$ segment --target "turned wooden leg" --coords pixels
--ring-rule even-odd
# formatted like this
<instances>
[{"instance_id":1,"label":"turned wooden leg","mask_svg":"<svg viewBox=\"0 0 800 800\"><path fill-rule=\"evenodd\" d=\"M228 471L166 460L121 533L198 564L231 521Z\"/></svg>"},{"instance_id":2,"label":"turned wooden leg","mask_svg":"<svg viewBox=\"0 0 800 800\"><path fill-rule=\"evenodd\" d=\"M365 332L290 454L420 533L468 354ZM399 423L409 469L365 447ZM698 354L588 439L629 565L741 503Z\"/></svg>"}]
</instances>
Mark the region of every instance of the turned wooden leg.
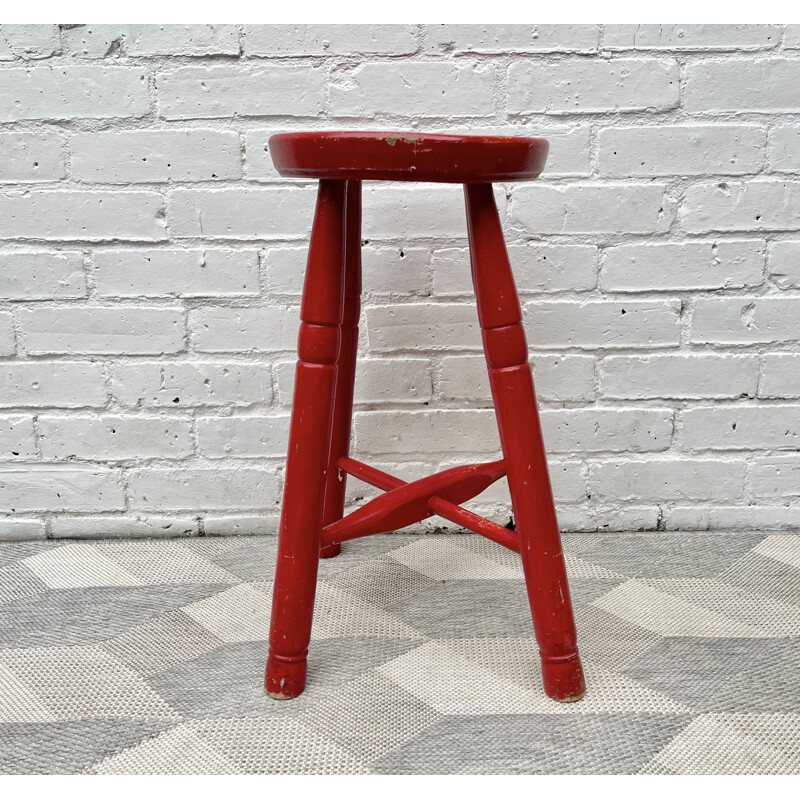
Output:
<instances>
[{"instance_id":1,"label":"turned wooden leg","mask_svg":"<svg viewBox=\"0 0 800 800\"><path fill-rule=\"evenodd\" d=\"M341 343L338 363L332 437L326 484L323 525L328 525L342 518L345 504L346 474L338 468L338 460L349 455L355 374L358 344L361 286L361 181L348 181L346 206L344 311L341 329ZM323 558L335 557L341 550L341 543L333 543L322 547L319 555Z\"/></svg>"},{"instance_id":2,"label":"turned wooden leg","mask_svg":"<svg viewBox=\"0 0 800 800\"><path fill-rule=\"evenodd\" d=\"M586 689L576 643L576 634L559 532L540 427L537 405L518 297L490 184L466 184L465 188L472 273L490 383L499 429L534 628L541 656L544 689L551 698L565 702L581 699Z\"/></svg>"},{"instance_id":3,"label":"turned wooden leg","mask_svg":"<svg viewBox=\"0 0 800 800\"><path fill-rule=\"evenodd\" d=\"M331 438L337 364L343 308L344 236L346 185L345 181L321 180L311 238L302 303L295 384L273 597L269 652L265 684L267 692L277 700L298 696L304 689L320 550L324 495Z\"/></svg>"}]
</instances>

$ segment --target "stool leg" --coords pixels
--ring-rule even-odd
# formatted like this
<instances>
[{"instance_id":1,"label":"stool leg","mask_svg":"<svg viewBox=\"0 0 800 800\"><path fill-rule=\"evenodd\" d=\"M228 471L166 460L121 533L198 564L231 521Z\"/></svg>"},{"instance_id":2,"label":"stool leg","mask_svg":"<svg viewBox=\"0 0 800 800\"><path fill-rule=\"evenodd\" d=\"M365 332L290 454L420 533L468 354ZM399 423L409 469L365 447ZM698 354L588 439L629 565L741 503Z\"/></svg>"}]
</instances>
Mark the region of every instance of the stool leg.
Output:
<instances>
[{"instance_id":1,"label":"stool leg","mask_svg":"<svg viewBox=\"0 0 800 800\"><path fill-rule=\"evenodd\" d=\"M506 468L533 622L541 657L544 689L551 698L561 701L579 700L585 692L584 677L577 649L575 628L558 526L552 495L524 329L516 289L490 184L467 184L465 188L472 273L487 365Z\"/></svg>"},{"instance_id":2,"label":"stool leg","mask_svg":"<svg viewBox=\"0 0 800 800\"><path fill-rule=\"evenodd\" d=\"M343 516L345 500L346 476L338 467L338 460L349 455L355 374L358 344L361 286L361 181L348 181L346 210L344 314L341 329L341 344L337 368L337 376L332 437L326 484L323 526L339 520ZM320 554L321 558L330 558L340 554L342 544L336 543L322 548Z\"/></svg>"},{"instance_id":3,"label":"stool leg","mask_svg":"<svg viewBox=\"0 0 800 800\"><path fill-rule=\"evenodd\" d=\"M267 692L276 699L287 699L299 695L305 687L307 652L310 639L319 557L326 471L330 448L336 375L343 307L344 228L346 185L344 181L320 180L303 294L294 395L273 596L269 651L265 684Z\"/></svg>"}]
</instances>

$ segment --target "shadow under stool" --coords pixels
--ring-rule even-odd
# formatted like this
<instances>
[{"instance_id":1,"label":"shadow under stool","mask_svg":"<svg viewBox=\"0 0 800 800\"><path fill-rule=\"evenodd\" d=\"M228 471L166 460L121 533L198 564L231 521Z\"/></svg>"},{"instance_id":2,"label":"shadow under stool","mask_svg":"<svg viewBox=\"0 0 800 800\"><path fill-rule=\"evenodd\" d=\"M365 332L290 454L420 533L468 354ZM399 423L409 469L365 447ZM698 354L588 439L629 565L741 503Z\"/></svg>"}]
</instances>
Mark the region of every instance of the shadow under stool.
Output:
<instances>
[{"instance_id":1,"label":"shadow under stool","mask_svg":"<svg viewBox=\"0 0 800 800\"><path fill-rule=\"evenodd\" d=\"M580 699L585 691L570 597L519 302L492 189L492 182L534 180L544 167L549 144L544 139L364 132L316 132L274 135L269 143L272 158L281 176L320 180L302 298L297 364L274 589L265 687L274 699L296 698L304 690L319 558L335 557L346 540L397 530L435 514L520 553L541 661L544 689L551 698L566 702ZM349 457L361 287L361 183L366 180L463 183L464 187L472 278L503 457L497 462L461 466L409 483ZM516 528L515 532L460 507L503 476L507 476ZM344 517L345 478L349 474L385 492Z\"/></svg>"}]
</instances>

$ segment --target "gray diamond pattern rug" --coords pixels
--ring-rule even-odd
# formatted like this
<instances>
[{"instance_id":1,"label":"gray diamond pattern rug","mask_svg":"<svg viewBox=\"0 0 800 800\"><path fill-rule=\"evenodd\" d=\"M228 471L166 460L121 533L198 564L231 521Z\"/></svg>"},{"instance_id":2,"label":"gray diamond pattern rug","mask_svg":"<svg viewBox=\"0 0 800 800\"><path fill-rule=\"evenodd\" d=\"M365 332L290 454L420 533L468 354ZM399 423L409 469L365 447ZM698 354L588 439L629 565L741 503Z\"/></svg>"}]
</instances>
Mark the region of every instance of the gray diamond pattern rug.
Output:
<instances>
[{"instance_id":1,"label":"gray diamond pattern rug","mask_svg":"<svg viewBox=\"0 0 800 800\"><path fill-rule=\"evenodd\" d=\"M561 705L544 696L519 557L474 535L382 535L345 544L341 556L321 563L306 693L292 701L273 701L262 687L276 543L272 537L151 540L9 542L0 545L0 773L179 774L273 773L648 774L800 773L800 535L661 533L563 536L588 690L582 702Z\"/></svg>"}]
</instances>

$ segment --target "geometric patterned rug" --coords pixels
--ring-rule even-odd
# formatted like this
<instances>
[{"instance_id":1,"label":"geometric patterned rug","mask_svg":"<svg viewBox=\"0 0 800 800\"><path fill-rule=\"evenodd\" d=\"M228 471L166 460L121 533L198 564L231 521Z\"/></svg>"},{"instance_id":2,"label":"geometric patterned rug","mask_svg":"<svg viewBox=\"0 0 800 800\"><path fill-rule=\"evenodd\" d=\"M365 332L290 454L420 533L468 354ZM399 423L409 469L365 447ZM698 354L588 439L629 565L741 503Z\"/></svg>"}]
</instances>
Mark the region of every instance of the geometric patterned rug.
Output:
<instances>
[{"instance_id":1,"label":"geometric patterned rug","mask_svg":"<svg viewBox=\"0 0 800 800\"><path fill-rule=\"evenodd\" d=\"M800 773L800 535L661 533L562 536L588 689L580 703L558 704L545 697L518 555L475 535L381 535L346 543L339 557L321 562L307 689L294 701L274 701L262 689L276 543L274 536L151 540L10 542L0 545L0 773L180 774L275 773L549 774Z\"/></svg>"}]
</instances>

